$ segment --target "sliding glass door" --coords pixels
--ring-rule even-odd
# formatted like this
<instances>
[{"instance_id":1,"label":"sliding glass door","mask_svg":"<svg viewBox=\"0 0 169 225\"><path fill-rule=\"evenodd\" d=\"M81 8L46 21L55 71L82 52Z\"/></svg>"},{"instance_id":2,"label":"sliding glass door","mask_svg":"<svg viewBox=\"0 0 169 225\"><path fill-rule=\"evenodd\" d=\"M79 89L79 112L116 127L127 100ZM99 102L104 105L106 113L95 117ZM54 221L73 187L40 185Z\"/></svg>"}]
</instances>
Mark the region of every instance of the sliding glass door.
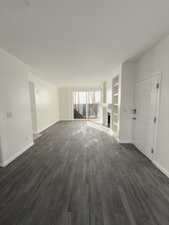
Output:
<instances>
[{"instance_id":1,"label":"sliding glass door","mask_svg":"<svg viewBox=\"0 0 169 225\"><path fill-rule=\"evenodd\" d=\"M74 119L86 119L86 107L87 101L86 92L82 91L77 91L73 92L73 103L74 115Z\"/></svg>"},{"instance_id":2,"label":"sliding glass door","mask_svg":"<svg viewBox=\"0 0 169 225\"><path fill-rule=\"evenodd\" d=\"M100 90L95 90L89 91L79 90L73 92L73 109L74 119L99 119L100 106L101 96Z\"/></svg>"},{"instance_id":3,"label":"sliding glass door","mask_svg":"<svg viewBox=\"0 0 169 225\"><path fill-rule=\"evenodd\" d=\"M88 114L88 119L97 119L99 118L100 100L100 91L90 91L88 92L87 93L87 106L88 112L87 110Z\"/></svg>"}]
</instances>

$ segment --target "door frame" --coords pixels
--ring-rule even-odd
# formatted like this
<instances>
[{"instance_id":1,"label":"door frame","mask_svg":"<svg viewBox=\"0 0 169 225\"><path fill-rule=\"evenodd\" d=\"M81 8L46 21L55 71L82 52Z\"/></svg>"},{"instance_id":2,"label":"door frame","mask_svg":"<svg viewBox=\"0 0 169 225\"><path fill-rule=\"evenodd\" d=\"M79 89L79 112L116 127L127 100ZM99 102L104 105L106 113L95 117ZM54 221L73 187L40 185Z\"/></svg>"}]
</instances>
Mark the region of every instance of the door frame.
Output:
<instances>
[{"instance_id":1,"label":"door frame","mask_svg":"<svg viewBox=\"0 0 169 225\"><path fill-rule=\"evenodd\" d=\"M160 108L161 92L162 75L162 73L160 72L155 72L157 73L153 73L150 77L137 82L136 83L135 88L137 85L150 80L154 78L157 78L159 85L159 86L156 98L156 116L155 114L156 120L156 124L154 134L153 140L153 144L152 148L154 149L154 153L153 153L152 157L148 157L150 156L145 152L138 148L137 149L141 152L148 158L153 162L155 162L155 160L157 152L157 140L158 134L159 120ZM133 138L133 142L135 146L137 147L137 146L134 142L135 142Z\"/></svg>"},{"instance_id":2,"label":"door frame","mask_svg":"<svg viewBox=\"0 0 169 225\"><path fill-rule=\"evenodd\" d=\"M153 148L154 146L154 153L151 160L154 162L157 154L157 139L158 135L159 121L160 108L161 92L162 77L162 73L156 73L156 75L155 75L158 79L159 86L156 99L157 103L156 101L156 115L155 115L157 120L156 123L154 134L154 141L153 146L154 144Z\"/></svg>"}]
</instances>

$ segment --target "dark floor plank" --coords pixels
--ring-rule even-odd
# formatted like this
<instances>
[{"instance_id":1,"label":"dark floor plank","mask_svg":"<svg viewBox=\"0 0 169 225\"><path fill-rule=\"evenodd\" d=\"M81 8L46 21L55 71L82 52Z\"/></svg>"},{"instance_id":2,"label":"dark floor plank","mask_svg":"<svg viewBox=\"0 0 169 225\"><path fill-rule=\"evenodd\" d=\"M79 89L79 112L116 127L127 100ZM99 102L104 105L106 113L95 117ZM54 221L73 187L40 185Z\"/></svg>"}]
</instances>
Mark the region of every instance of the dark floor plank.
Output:
<instances>
[{"instance_id":1,"label":"dark floor plank","mask_svg":"<svg viewBox=\"0 0 169 225\"><path fill-rule=\"evenodd\" d=\"M76 121L72 122L60 122L43 132L42 136L38 139L33 147L12 163L8 167L0 169L0 225L169 225L169 179L165 176L144 156L131 145L121 145L117 144L104 128L91 122L81 121Z\"/></svg>"}]
</instances>

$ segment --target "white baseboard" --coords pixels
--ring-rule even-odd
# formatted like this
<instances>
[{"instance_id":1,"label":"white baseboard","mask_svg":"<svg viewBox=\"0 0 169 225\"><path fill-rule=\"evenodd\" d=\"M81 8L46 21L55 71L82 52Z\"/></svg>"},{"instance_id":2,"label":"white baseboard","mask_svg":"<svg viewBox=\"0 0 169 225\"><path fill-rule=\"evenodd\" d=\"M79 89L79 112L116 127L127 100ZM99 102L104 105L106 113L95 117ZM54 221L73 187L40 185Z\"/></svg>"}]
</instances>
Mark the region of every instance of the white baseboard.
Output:
<instances>
[{"instance_id":1,"label":"white baseboard","mask_svg":"<svg viewBox=\"0 0 169 225\"><path fill-rule=\"evenodd\" d=\"M148 158L148 154L147 156L143 151L139 150L137 146L134 144L139 151L143 154L149 159L150 159L151 162L165 175L169 178L169 171L168 171L162 166L154 160L152 160L149 156Z\"/></svg>"},{"instance_id":2,"label":"white baseboard","mask_svg":"<svg viewBox=\"0 0 169 225\"><path fill-rule=\"evenodd\" d=\"M132 142L132 140L126 139L118 139L119 141L119 143L124 144L131 144Z\"/></svg>"},{"instance_id":3,"label":"white baseboard","mask_svg":"<svg viewBox=\"0 0 169 225\"><path fill-rule=\"evenodd\" d=\"M59 122L68 122L75 121L73 119L60 119Z\"/></svg>"},{"instance_id":4,"label":"white baseboard","mask_svg":"<svg viewBox=\"0 0 169 225\"><path fill-rule=\"evenodd\" d=\"M130 144L133 142L131 141L133 140L129 139L120 138L119 135L118 136L115 132L113 136L117 141L118 143L123 144Z\"/></svg>"},{"instance_id":5,"label":"white baseboard","mask_svg":"<svg viewBox=\"0 0 169 225\"><path fill-rule=\"evenodd\" d=\"M33 146L33 142L32 142L26 146L20 151L19 151L13 155L13 156L8 159L8 160L0 162L0 167L6 167L8 165L18 157L21 155L27 150L31 147Z\"/></svg>"},{"instance_id":6,"label":"white baseboard","mask_svg":"<svg viewBox=\"0 0 169 225\"><path fill-rule=\"evenodd\" d=\"M61 120L56 120L58 121L53 122L46 126L38 130L37 134L43 132L44 131L56 123L60 121Z\"/></svg>"},{"instance_id":7,"label":"white baseboard","mask_svg":"<svg viewBox=\"0 0 169 225\"><path fill-rule=\"evenodd\" d=\"M153 164L164 174L169 178L169 171L168 171L156 162L154 161L153 160Z\"/></svg>"}]
</instances>

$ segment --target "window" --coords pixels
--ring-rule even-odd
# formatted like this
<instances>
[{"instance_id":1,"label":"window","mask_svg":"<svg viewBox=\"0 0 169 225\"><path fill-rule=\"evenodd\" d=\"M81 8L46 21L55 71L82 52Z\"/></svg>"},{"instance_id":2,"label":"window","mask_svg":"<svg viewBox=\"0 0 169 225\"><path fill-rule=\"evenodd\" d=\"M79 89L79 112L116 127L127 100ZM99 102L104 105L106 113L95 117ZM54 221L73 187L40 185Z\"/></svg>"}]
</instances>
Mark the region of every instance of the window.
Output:
<instances>
[{"instance_id":1,"label":"window","mask_svg":"<svg viewBox=\"0 0 169 225\"><path fill-rule=\"evenodd\" d=\"M73 105L74 115L74 119L98 119L99 117L100 105L101 99L101 95L100 90L93 90L88 91L74 91L73 94Z\"/></svg>"}]
</instances>

